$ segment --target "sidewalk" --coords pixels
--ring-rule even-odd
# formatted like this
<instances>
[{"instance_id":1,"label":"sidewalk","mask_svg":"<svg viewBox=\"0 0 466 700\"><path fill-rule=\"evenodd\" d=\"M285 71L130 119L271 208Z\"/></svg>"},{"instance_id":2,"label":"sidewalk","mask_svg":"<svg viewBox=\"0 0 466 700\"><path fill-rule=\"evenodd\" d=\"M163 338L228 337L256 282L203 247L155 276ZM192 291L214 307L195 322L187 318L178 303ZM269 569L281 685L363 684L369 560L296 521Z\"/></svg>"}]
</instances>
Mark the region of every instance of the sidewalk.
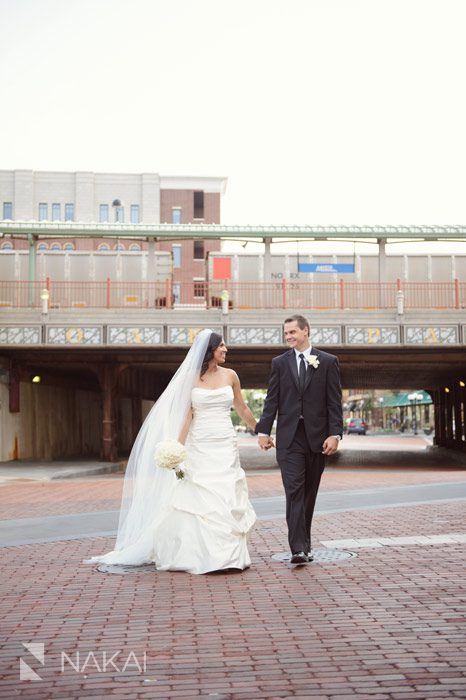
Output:
<instances>
[{"instance_id":1,"label":"sidewalk","mask_svg":"<svg viewBox=\"0 0 466 700\"><path fill-rule=\"evenodd\" d=\"M106 574L82 563L83 558L112 548L114 537L92 537L2 548L2 593L0 615L4 643L1 653L0 698L29 697L33 700L187 698L249 700L310 697L325 700L425 700L466 697L466 582L465 578L466 498L355 510L355 493L373 489L388 495L396 488L447 490L466 483L466 470L454 465L398 466L330 467L324 474L321 493L323 499L339 493L349 510L315 513L312 547L319 552L354 552L347 560L321 560L295 569L271 557L287 551L286 524L282 517L259 520L250 540L252 567L245 572L193 576L180 572L157 573L152 566L122 574ZM122 478L118 472L75 479L8 483L0 490L1 518L13 519L110 511L118 508ZM280 473L271 469L247 472L251 499L281 496ZM19 680L20 657L42 680ZM44 664L37 657L40 647L28 651L22 643L44 644Z\"/></svg>"},{"instance_id":2,"label":"sidewalk","mask_svg":"<svg viewBox=\"0 0 466 700\"><path fill-rule=\"evenodd\" d=\"M431 446L431 439L421 435L403 434L404 435L345 436L335 457L328 460L328 468L337 467L385 467L392 470L395 465L401 468L412 467L421 468L442 466L444 468L463 466L466 471L466 454ZM56 461L51 464L26 460L0 463L0 485L20 480L45 481L60 479L74 479L110 473L122 474L126 466L126 458L113 463L102 462L97 460L77 460ZM249 475L257 470L278 470L275 450L261 451L254 437L249 435L239 435L239 445L242 465Z\"/></svg>"},{"instance_id":3,"label":"sidewalk","mask_svg":"<svg viewBox=\"0 0 466 700\"><path fill-rule=\"evenodd\" d=\"M7 483L18 481L49 481L57 479L70 479L81 478L94 475L118 472L123 472L126 462L122 460L114 463L102 462L95 460L76 460L56 461L52 463L47 463L28 460L19 460L12 462L6 462L0 463L0 485Z\"/></svg>"}]
</instances>

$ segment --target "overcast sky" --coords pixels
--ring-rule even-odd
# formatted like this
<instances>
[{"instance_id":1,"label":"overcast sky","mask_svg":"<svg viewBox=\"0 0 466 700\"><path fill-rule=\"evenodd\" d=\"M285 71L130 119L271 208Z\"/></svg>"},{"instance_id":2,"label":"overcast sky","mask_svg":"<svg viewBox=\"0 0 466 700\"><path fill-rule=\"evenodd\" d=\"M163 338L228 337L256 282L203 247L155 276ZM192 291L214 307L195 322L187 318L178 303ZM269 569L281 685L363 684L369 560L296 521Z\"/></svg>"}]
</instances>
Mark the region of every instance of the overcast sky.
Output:
<instances>
[{"instance_id":1,"label":"overcast sky","mask_svg":"<svg viewBox=\"0 0 466 700\"><path fill-rule=\"evenodd\" d=\"M178 175L217 175L229 177L222 213L223 223L304 224L466 224L466 94L464 76L466 61L466 0L0 0L1 134L1 168L149 172Z\"/></svg>"}]
</instances>

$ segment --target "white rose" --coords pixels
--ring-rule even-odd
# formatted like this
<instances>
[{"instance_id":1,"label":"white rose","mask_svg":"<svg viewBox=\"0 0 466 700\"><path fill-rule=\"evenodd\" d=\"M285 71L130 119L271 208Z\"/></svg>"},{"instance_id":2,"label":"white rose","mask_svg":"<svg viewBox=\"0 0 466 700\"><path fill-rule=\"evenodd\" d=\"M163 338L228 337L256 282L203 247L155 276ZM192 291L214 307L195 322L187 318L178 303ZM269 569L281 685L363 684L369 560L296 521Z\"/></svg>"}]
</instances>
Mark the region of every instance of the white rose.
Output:
<instances>
[{"instance_id":1,"label":"white rose","mask_svg":"<svg viewBox=\"0 0 466 700\"><path fill-rule=\"evenodd\" d=\"M183 478L184 474L183 470L177 470L175 468L186 459L187 453L185 446L176 440L165 440L159 443L154 455L157 466L162 468L176 470L177 478Z\"/></svg>"}]
</instances>

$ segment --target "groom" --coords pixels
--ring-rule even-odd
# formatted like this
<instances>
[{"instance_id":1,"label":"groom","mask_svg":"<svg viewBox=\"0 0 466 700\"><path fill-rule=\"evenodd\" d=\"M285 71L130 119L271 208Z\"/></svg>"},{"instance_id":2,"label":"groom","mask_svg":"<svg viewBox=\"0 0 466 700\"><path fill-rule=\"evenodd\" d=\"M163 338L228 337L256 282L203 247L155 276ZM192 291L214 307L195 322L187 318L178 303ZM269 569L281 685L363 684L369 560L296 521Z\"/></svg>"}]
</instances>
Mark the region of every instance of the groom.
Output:
<instances>
[{"instance_id":1,"label":"groom","mask_svg":"<svg viewBox=\"0 0 466 700\"><path fill-rule=\"evenodd\" d=\"M268 390L262 414L256 426L260 448L267 449L275 445L270 435L275 416L278 412L276 435L277 443L277 460L280 467L286 496L286 516L288 528L288 539L292 555L291 562L297 564L312 561L310 542L310 532L316 497L325 462L325 455L332 455L337 451L342 435L343 425L339 368L336 356L310 347L310 324L302 315L294 315L284 321L284 336L290 350L272 360L272 367Z\"/></svg>"}]
</instances>

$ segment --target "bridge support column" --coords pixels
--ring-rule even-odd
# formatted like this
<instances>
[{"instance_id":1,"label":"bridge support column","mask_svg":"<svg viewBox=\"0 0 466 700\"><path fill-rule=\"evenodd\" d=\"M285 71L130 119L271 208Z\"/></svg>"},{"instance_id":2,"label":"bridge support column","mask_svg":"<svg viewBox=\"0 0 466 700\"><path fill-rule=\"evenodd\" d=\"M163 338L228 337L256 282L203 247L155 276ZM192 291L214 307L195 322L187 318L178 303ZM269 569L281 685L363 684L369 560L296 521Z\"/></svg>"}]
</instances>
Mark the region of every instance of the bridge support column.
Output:
<instances>
[{"instance_id":1,"label":"bridge support column","mask_svg":"<svg viewBox=\"0 0 466 700\"><path fill-rule=\"evenodd\" d=\"M447 445L446 409L445 393L443 387L441 387L432 392L434 401L435 413L435 436L434 443L439 446L446 447Z\"/></svg>"},{"instance_id":2,"label":"bridge support column","mask_svg":"<svg viewBox=\"0 0 466 700\"><path fill-rule=\"evenodd\" d=\"M466 451L466 427L465 423L466 413L466 388L459 385L448 387L450 389L447 393L444 387L441 387L432 392L434 400L435 412L435 444L441 446Z\"/></svg>"},{"instance_id":3,"label":"bridge support column","mask_svg":"<svg viewBox=\"0 0 466 700\"><path fill-rule=\"evenodd\" d=\"M31 234L28 234L28 282L29 280L28 289L28 303L30 307L34 307L35 299L35 286L34 284L36 280L36 243L37 237Z\"/></svg>"},{"instance_id":4,"label":"bridge support column","mask_svg":"<svg viewBox=\"0 0 466 700\"><path fill-rule=\"evenodd\" d=\"M462 433L462 445L461 449L466 452L466 386L463 381L463 386L459 386L460 404L461 417Z\"/></svg>"},{"instance_id":5,"label":"bridge support column","mask_svg":"<svg viewBox=\"0 0 466 700\"><path fill-rule=\"evenodd\" d=\"M453 414L453 396L451 391L447 392L444 392L445 400L445 412L446 414L445 419L446 437L447 447L453 447L454 437Z\"/></svg>"},{"instance_id":6,"label":"bridge support column","mask_svg":"<svg viewBox=\"0 0 466 700\"><path fill-rule=\"evenodd\" d=\"M154 238L149 238L148 241L147 273L147 281L152 282L157 279L156 274L156 242ZM148 296L145 300L145 306L152 309L155 307L156 289L154 284L149 284L147 287L147 292ZM168 294L167 296L166 302L168 308Z\"/></svg>"},{"instance_id":7,"label":"bridge support column","mask_svg":"<svg viewBox=\"0 0 466 700\"><path fill-rule=\"evenodd\" d=\"M271 280L271 247L272 237L266 237L263 239L264 245L264 282L269 283Z\"/></svg>"},{"instance_id":8,"label":"bridge support column","mask_svg":"<svg viewBox=\"0 0 466 700\"><path fill-rule=\"evenodd\" d=\"M99 375L99 379L102 391L102 436L101 459L104 461L115 461L117 457L116 404L118 376L118 369L115 365L106 364L100 370Z\"/></svg>"},{"instance_id":9,"label":"bridge support column","mask_svg":"<svg viewBox=\"0 0 466 700\"><path fill-rule=\"evenodd\" d=\"M454 389L453 394L454 433L454 445L455 449L466 451L466 427L465 423L466 419L466 386L457 385Z\"/></svg>"},{"instance_id":10,"label":"bridge support column","mask_svg":"<svg viewBox=\"0 0 466 700\"><path fill-rule=\"evenodd\" d=\"M379 307L384 309L386 302L383 291L382 284L386 279L386 239L384 238L377 239L378 247L378 271L379 293ZM395 301L393 299L393 304Z\"/></svg>"},{"instance_id":11,"label":"bridge support column","mask_svg":"<svg viewBox=\"0 0 466 700\"><path fill-rule=\"evenodd\" d=\"M132 437L133 443L136 438L140 428L142 424L142 405L140 397L133 397L131 401L131 408L132 430Z\"/></svg>"},{"instance_id":12,"label":"bridge support column","mask_svg":"<svg viewBox=\"0 0 466 700\"><path fill-rule=\"evenodd\" d=\"M11 363L9 373L9 413L20 413L20 379L18 369L13 363Z\"/></svg>"}]
</instances>

